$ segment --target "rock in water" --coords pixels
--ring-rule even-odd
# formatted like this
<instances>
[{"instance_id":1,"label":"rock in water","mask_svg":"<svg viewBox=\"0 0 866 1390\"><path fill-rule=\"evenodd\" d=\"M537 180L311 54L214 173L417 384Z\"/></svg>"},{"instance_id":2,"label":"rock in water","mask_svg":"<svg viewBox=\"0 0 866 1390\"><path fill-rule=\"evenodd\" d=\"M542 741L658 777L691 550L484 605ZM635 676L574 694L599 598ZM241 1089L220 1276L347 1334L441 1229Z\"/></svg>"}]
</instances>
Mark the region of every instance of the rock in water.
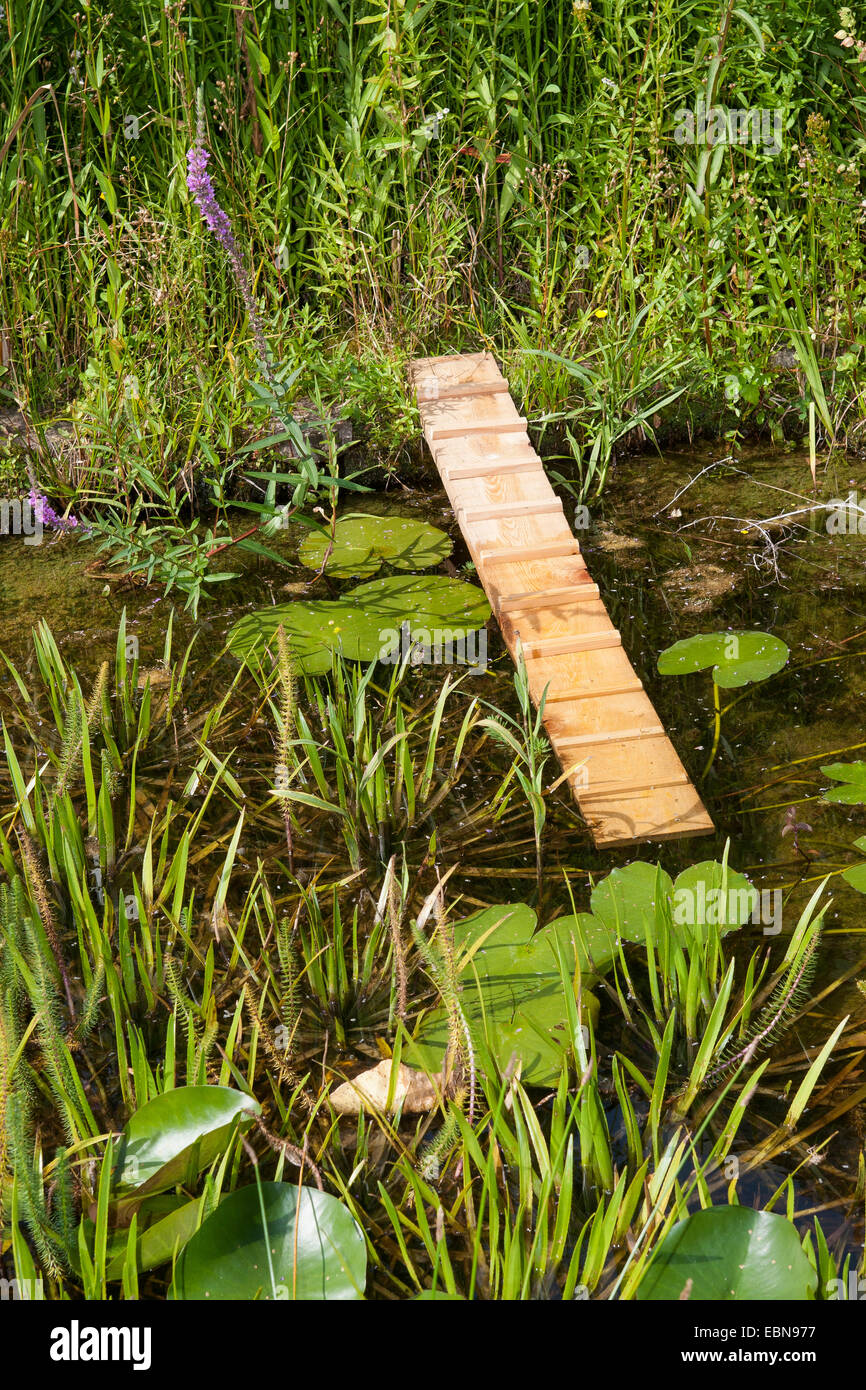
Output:
<instances>
[{"instance_id":1,"label":"rock in water","mask_svg":"<svg viewBox=\"0 0 866 1390\"><path fill-rule=\"evenodd\" d=\"M343 1084L330 1094L330 1103L338 1114L357 1115L362 1110L385 1110L394 1061L387 1059ZM429 1112L439 1103L433 1079L423 1072L401 1064L394 1086L391 1104L387 1113L394 1113L400 1108L404 1114Z\"/></svg>"}]
</instances>

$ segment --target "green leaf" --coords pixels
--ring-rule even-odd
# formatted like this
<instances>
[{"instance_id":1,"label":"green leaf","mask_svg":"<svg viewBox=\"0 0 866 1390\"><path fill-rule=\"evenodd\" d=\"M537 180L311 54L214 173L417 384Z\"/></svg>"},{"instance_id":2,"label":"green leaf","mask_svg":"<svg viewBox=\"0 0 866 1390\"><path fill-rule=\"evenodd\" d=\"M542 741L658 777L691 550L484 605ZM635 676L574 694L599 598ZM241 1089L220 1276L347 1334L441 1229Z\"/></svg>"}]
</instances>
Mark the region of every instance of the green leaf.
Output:
<instances>
[{"instance_id":1,"label":"green leaf","mask_svg":"<svg viewBox=\"0 0 866 1390\"><path fill-rule=\"evenodd\" d=\"M737 688L753 682L763 681L783 668L789 658L789 649L782 640L764 632L724 631L710 634L698 634L678 642L663 651L658 658L659 673L677 675L688 674L711 667L713 680L722 688Z\"/></svg>"},{"instance_id":2,"label":"green leaf","mask_svg":"<svg viewBox=\"0 0 866 1390\"><path fill-rule=\"evenodd\" d=\"M514 1055L522 1061L522 1080L535 1085L553 1085L560 1076L565 1051L571 1044L562 982L554 942L558 942L568 972L575 972L575 946L581 962L584 1007L596 1005L587 988L592 984L591 965L603 970L611 961L615 946L609 934L585 915L560 918L533 936L537 922L536 913L525 904L493 906L455 924L454 935L461 989L460 1004L477 1047L490 1049L499 1068L505 1068ZM412 1043L403 1049L403 1057L408 1063L434 1072L441 1068L448 1040L448 1013L444 1004L425 1015ZM577 923L588 928L593 963L577 942ZM465 953L477 947L469 960Z\"/></svg>"},{"instance_id":3,"label":"green leaf","mask_svg":"<svg viewBox=\"0 0 866 1390\"><path fill-rule=\"evenodd\" d=\"M161 1190L181 1182L192 1159L200 1172L223 1150L243 1112L250 1110L258 1114L261 1108L253 1098L229 1087L215 1086L188 1086L174 1089L157 1096L137 1110L125 1127L119 1148L116 1182L120 1189L142 1189L144 1184L148 1192Z\"/></svg>"},{"instance_id":4,"label":"green leaf","mask_svg":"<svg viewBox=\"0 0 866 1390\"><path fill-rule=\"evenodd\" d=\"M332 1196L308 1187L297 1188L293 1183L261 1183L261 1199L257 1184L241 1188L226 1198L186 1245L176 1267L175 1297L184 1300L341 1300L361 1299L366 1281L366 1246L363 1234L346 1206ZM261 1219L263 1203L266 1229Z\"/></svg>"},{"instance_id":5,"label":"green leaf","mask_svg":"<svg viewBox=\"0 0 866 1390\"><path fill-rule=\"evenodd\" d=\"M690 1301L808 1301L813 1298L818 1278L801 1247L799 1236L793 1224L779 1214L757 1211L747 1207L723 1205L700 1210L676 1224L661 1243L639 1285L636 1296L639 1301L676 1301L685 1296Z\"/></svg>"},{"instance_id":6,"label":"green leaf","mask_svg":"<svg viewBox=\"0 0 866 1390\"><path fill-rule=\"evenodd\" d=\"M593 889L591 896L592 915L618 938L644 945L649 931L651 940L657 940L656 915L666 910L666 901L673 893L673 884L669 875L655 865L639 860L620 868L615 869ZM660 902L657 895L660 887L662 896Z\"/></svg>"},{"instance_id":7,"label":"green leaf","mask_svg":"<svg viewBox=\"0 0 866 1390\"><path fill-rule=\"evenodd\" d=\"M243 659L272 641L281 623L285 630L296 669L313 675L331 670L334 651L340 651L347 660L374 661L398 643L401 626L407 622L412 636L428 642L433 633L447 633L454 643L485 623L491 610L483 592L476 587L446 576L399 576L368 581L337 600L300 601L247 614L229 631L228 649Z\"/></svg>"},{"instance_id":8,"label":"green leaf","mask_svg":"<svg viewBox=\"0 0 866 1390\"><path fill-rule=\"evenodd\" d=\"M695 939L706 934L705 927L715 925L721 935L741 927L748 921L758 901L758 893L745 876L716 861L703 861L688 868L677 877L673 887L673 922L675 927L688 929L680 934Z\"/></svg>"},{"instance_id":9,"label":"green leaf","mask_svg":"<svg viewBox=\"0 0 866 1390\"><path fill-rule=\"evenodd\" d=\"M399 570L419 570L435 566L450 555L452 547L450 538L445 532L423 521L400 517L352 514L341 518L336 523L333 546L324 571L335 578L340 578L375 574L385 562ZM317 531L306 535L299 548L299 558L304 565L315 570L320 570L330 543L330 534Z\"/></svg>"},{"instance_id":10,"label":"green leaf","mask_svg":"<svg viewBox=\"0 0 866 1390\"><path fill-rule=\"evenodd\" d=\"M844 880L858 892L866 894L866 863L861 863L853 866L845 870L841 876Z\"/></svg>"},{"instance_id":11,"label":"green leaf","mask_svg":"<svg viewBox=\"0 0 866 1390\"><path fill-rule=\"evenodd\" d=\"M866 761L854 761L849 763L839 763L821 766L821 770L824 774L843 785L827 789L822 798L824 802L855 805L866 804Z\"/></svg>"}]
</instances>

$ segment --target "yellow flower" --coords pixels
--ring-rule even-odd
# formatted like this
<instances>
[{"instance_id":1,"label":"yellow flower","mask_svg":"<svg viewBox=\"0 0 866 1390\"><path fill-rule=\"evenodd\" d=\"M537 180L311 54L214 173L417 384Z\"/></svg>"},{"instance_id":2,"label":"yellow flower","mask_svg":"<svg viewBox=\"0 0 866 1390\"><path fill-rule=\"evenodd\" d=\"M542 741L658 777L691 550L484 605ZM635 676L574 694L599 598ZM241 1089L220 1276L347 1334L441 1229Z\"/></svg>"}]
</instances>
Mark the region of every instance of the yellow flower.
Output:
<instances>
[{"instance_id":1,"label":"yellow flower","mask_svg":"<svg viewBox=\"0 0 866 1390\"><path fill-rule=\"evenodd\" d=\"M608 311L605 309L596 309L594 312L594 316L600 319L607 317Z\"/></svg>"}]
</instances>

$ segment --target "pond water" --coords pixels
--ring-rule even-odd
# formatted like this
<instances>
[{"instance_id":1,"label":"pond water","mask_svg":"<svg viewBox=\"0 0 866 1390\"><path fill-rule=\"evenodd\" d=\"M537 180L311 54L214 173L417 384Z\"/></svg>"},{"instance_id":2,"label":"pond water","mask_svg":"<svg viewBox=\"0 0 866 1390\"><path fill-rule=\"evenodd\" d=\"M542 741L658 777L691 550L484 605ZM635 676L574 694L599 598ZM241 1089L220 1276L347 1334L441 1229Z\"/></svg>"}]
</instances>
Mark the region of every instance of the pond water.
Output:
<instances>
[{"instance_id":1,"label":"pond water","mask_svg":"<svg viewBox=\"0 0 866 1390\"><path fill-rule=\"evenodd\" d=\"M657 675L658 651L691 634L729 628L764 630L784 639L791 661L778 675L747 690L722 723L722 747L700 791L718 829L714 837L601 853L594 849L567 795L552 801L545 841L545 910L569 910L563 870L570 876L579 908L585 908L588 879L637 858L658 860L672 873L697 860L720 858L729 837L732 863L759 887L783 892L782 935L790 933L814 888L829 873L832 897L815 988L819 1003L789 1034L783 1050L799 1078L809 1049L824 1041L842 1016L849 1013L866 1048L866 1000L855 984L866 949L866 898L839 878L838 870L863 858L851 843L866 832L866 807L823 804L823 764L859 758L866 743L866 534L829 535L824 511L815 511L759 530L753 522L866 489L865 469L845 458L821 472L813 494L807 454L745 449L734 460L719 446L626 460L612 475L603 498L589 505L589 527L580 534L586 558L630 658L691 775L697 779L708 752L713 690L708 671L685 679ZM25 674L34 663L29 630L44 618L67 661L88 679L113 651L123 608L144 668L160 662L169 610L175 604L175 653L196 636L192 667L204 673L202 699L237 670L231 657L219 657L228 628L249 609L287 601L302 592L310 575L293 560L300 532L288 531L274 544L287 558L288 568L241 556L241 578L222 584L194 621L173 595L115 584L84 569L96 558L95 544L66 538L31 547L14 538L0 540L0 586L3 596L2 648ZM531 899L536 879L531 837L525 820L513 833L467 843L454 884L470 903ZM862 1222L850 1204L864 1129L860 1107L844 1115L826 1156L798 1178L799 1210L830 1204L825 1230L850 1219L850 1237L862 1240ZM468 559L444 492L417 490L352 497L351 509L419 516L451 532L458 568ZM510 662L498 635L491 635L491 671L467 678L467 689L515 714ZM773 1168L755 1178L755 1191L765 1198L785 1173ZM741 935L745 955L760 944L761 926L748 926ZM804 826L797 839L783 832L792 805ZM440 681L443 672L426 669L417 674L419 691ZM472 806L472 784L454 789L459 803ZM823 1001L820 994L846 974L850 978ZM779 1078L766 1084L767 1097L778 1099ZM322 579L308 596L329 596ZM563 492L567 515L574 503Z\"/></svg>"}]
</instances>

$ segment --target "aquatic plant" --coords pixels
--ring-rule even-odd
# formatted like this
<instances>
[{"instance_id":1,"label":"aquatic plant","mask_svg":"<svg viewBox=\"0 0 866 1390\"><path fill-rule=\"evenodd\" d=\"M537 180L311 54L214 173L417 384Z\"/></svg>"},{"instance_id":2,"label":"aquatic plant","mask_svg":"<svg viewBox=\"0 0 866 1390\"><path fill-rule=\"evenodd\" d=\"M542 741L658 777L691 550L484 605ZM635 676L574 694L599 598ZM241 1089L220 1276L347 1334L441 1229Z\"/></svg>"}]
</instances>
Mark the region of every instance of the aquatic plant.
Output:
<instances>
[{"instance_id":1,"label":"aquatic plant","mask_svg":"<svg viewBox=\"0 0 866 1390\"><path fill-rule=\"evenodd\" d=\"M411 576L400 575L372 580L355 587L335 600L299 600L246 614L229 630L228 647L234 654L256 666L281 625L290 643L295 670L309 674L323 674L331 670L337 659L367 662L379 659L402 664L399 639L404 623L409 627L410 646L417 645L420 656L429 653L435 659L453 662L462 642L465 654L468 637L490 617L490 606L481 588L456 579L439 574Z\"/></svg>"},{"instance_id":2,"label":"aquatic plant","mask_svg":"<svg viewBox=\"0 0 866 1390\"><path fill-rule=\"evenodd\" d=\"M782 669L788 660L789 650L782 640L767 633L736 631L725 631L709 634L700 634L678 641L658 656L658 669L661 675L679 675L688 674L711 667L713 684L714 722L711 748L701 775L705 778L714 762L720 741L722 716L738 701L733 701L722 710L719 689L737 688L765 680Z\"/></svg>"}]
</instances>

